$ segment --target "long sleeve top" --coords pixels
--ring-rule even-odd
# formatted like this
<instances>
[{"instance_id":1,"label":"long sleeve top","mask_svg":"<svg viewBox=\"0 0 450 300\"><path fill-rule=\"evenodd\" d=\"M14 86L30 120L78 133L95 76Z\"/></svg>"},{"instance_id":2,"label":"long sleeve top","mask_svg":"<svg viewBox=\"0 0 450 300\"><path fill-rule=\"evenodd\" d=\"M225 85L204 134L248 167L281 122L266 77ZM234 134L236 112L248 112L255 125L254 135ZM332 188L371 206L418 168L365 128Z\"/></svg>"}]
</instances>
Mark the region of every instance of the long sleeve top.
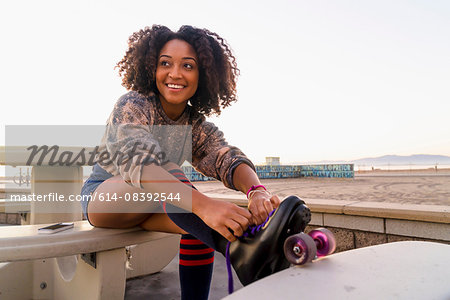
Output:
<instances>
[{"instance_id":1,"label":"long sleeve top","mask_svg":"<svg viewBox=\"0 0 450 300\"><path fill-rule=\"evenodd\" d=\"M189 104L181 115L175 122L166 115L158 98L154 95L144 96L136 92L128 92L117 101L107 122L106 129L95 159L105 170L114 175L120 175L129 184L141 188L141 175L143 166L149 162L161 165L165 162L170 161L179 165L186 161L192 164L194 168L206 176L215 178L223 182L226 187L235 189L232 178L234 169L240 164L244 163L255 169L252 163L241 150L227 143L222 132L212 123L206 121L204 116L194 110Z\"/></svg>"}]
</instances>

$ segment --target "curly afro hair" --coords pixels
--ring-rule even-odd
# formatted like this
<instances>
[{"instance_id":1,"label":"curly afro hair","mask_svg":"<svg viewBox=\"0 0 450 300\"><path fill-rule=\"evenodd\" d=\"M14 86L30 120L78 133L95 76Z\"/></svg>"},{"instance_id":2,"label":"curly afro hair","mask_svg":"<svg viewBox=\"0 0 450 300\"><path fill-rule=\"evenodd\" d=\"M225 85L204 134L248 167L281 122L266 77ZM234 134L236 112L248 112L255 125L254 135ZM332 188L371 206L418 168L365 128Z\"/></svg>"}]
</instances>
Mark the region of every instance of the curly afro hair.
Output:
<instances>
[{"instance_id":1,"label":"curly afro hair","mask_svg":"<svg viewBox=\"0 0 450 300\"><path fill-rule=\"evenodd\" d=\"M116 66L122 79L122 85L129 90L136 91L144 95L158 94L155 77L159 54L164 45L170 40L179 39L188 43L195 49L199 62L199 78L198 89L190 101L195 110L207 116L213 114L220 115L221 109L228 106L236 100L236 80L239 73L235 59L230 48L223 38L216 34L207 30L184 25L175 33L165 26L153 25L151 28L147 27L131 35L128 41L128 49L124 57Z\"/></svg>"}]
</instances>

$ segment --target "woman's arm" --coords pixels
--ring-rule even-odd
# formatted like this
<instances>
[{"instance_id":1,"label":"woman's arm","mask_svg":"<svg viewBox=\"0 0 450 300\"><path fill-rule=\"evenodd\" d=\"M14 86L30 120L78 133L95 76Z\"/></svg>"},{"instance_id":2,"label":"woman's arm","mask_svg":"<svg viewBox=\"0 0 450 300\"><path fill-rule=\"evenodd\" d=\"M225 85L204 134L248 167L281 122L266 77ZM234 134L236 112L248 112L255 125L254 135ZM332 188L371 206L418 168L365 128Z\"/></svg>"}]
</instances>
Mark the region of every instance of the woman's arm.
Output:
<instances>
[{"instance_id":1,"label":"woman's arm","mask_svg":"<svg viewBox=\"0 0 450 300\"><path fill-rule=\"evenodd\" d=\"M261 187L256 188L257 192L254 192L249 195L248 209L252 214L254 224L261 224L267 218L269 213L280 204L280 200L277 195L273 195L268 191ZM233 183L236 188L246 194L249 189L253 186L262 185L257 175L253 169L245 163L242 163L236 167L233 174Z\"/></svg>"},{"instance_id":2,"label":"woman's arm","mask_svg":"<svg viewBox=\"0 0 450 300\"><path fill-rule=\"evenodd\" d=\"M229 241L235 241L237 236L241 236L250 224L251 215L248 211L231 203L212 199L183 183L169 173L165 168L152 164L143 167L141 179L141 184L145 191L153 193L166 194L172 193L172 195L179 194L180 201L166 202L191 212L198 216L210 227L218 232Z\"/></svg>"},{"instance_id":3,"label":"woman's arm","mask_svg":"<svg viewBox=\"0 0 450 300\"><path fill-rule=\"evenodd\" d=\"M193 152L192 163L195 168L205 175L222 181L226 187L247 193L248 189L253 185L259 185L260 182L253 168L253 164L239 148L229 145L226 141L222 133L213 123L206 122L202 119L193 126ZM252 214L251 220L253 224L261 224L268 216L271 211L279 205L280 201L278 197L267 192L257 191L250 196L248 208Z\"/></svg>"}]
</instances>

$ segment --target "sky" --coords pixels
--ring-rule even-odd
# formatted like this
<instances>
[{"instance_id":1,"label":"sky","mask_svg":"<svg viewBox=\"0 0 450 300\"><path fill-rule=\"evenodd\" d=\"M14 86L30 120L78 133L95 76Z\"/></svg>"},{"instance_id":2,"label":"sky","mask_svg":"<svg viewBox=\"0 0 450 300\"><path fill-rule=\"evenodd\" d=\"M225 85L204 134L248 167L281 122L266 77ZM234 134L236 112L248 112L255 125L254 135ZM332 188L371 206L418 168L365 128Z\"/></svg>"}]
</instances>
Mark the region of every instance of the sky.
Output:
<instances>
[{"instance_id":1,"label":"sky","mask_svg":"<svg viewBox=\"0 0 450 300\"><path fill-rule=\"evenodd\" d=\"M288 1L234 1L45 1L8 1L1 4L0 20L1 46L1 113L0 144L4 144L5 125L104 125L118 97L126 92L114 67L127 50L127 38L135 31L154 24L164 25L174 30L185 24L214 31L227 40L234 52L241 74L238 80L238 102L225 109L219 117L208 118L224 132L229 143L240 148L256 163L263 163L266 156L279 156L282 163L307 162L326 160L347 160L385 155L435 154L450 155L450 1L395 1Z\"/></svg>"}]
</instances>

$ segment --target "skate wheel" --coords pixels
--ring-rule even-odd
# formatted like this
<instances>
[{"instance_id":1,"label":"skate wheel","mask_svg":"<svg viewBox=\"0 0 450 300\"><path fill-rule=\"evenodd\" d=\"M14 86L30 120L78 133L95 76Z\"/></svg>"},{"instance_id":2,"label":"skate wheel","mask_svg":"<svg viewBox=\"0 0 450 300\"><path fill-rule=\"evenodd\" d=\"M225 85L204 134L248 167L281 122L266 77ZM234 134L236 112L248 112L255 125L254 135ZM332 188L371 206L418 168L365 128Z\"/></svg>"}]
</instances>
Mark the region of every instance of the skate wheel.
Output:
<instances>
[{"instance_id":1,"label":"skate wheel","mask_svg":"<svg viewBox=\"0 0 450 300\"><path fill-rule=\"evenodd\" d=\"M291 263L295 265L301 265L311 261L315 258L316 254L316 247L313 239L308 235L304 233L300 233L291 236L286 239L284 245L284 253L287 260Z\"/></svg>"},{"instance_id":2,"label":"skate wheel","mask_svg":"<svg viewBox=\"0 0 450 300\"><path fill-rule=\"evenodd\" d=\"M316 245L317 249L317 257L322 257L331 254L335 251L336 247L336 241L333 233L329 230L325 228L319 228L309 232L309 234L313 239Z\"/></svg>"}]
</instances>

